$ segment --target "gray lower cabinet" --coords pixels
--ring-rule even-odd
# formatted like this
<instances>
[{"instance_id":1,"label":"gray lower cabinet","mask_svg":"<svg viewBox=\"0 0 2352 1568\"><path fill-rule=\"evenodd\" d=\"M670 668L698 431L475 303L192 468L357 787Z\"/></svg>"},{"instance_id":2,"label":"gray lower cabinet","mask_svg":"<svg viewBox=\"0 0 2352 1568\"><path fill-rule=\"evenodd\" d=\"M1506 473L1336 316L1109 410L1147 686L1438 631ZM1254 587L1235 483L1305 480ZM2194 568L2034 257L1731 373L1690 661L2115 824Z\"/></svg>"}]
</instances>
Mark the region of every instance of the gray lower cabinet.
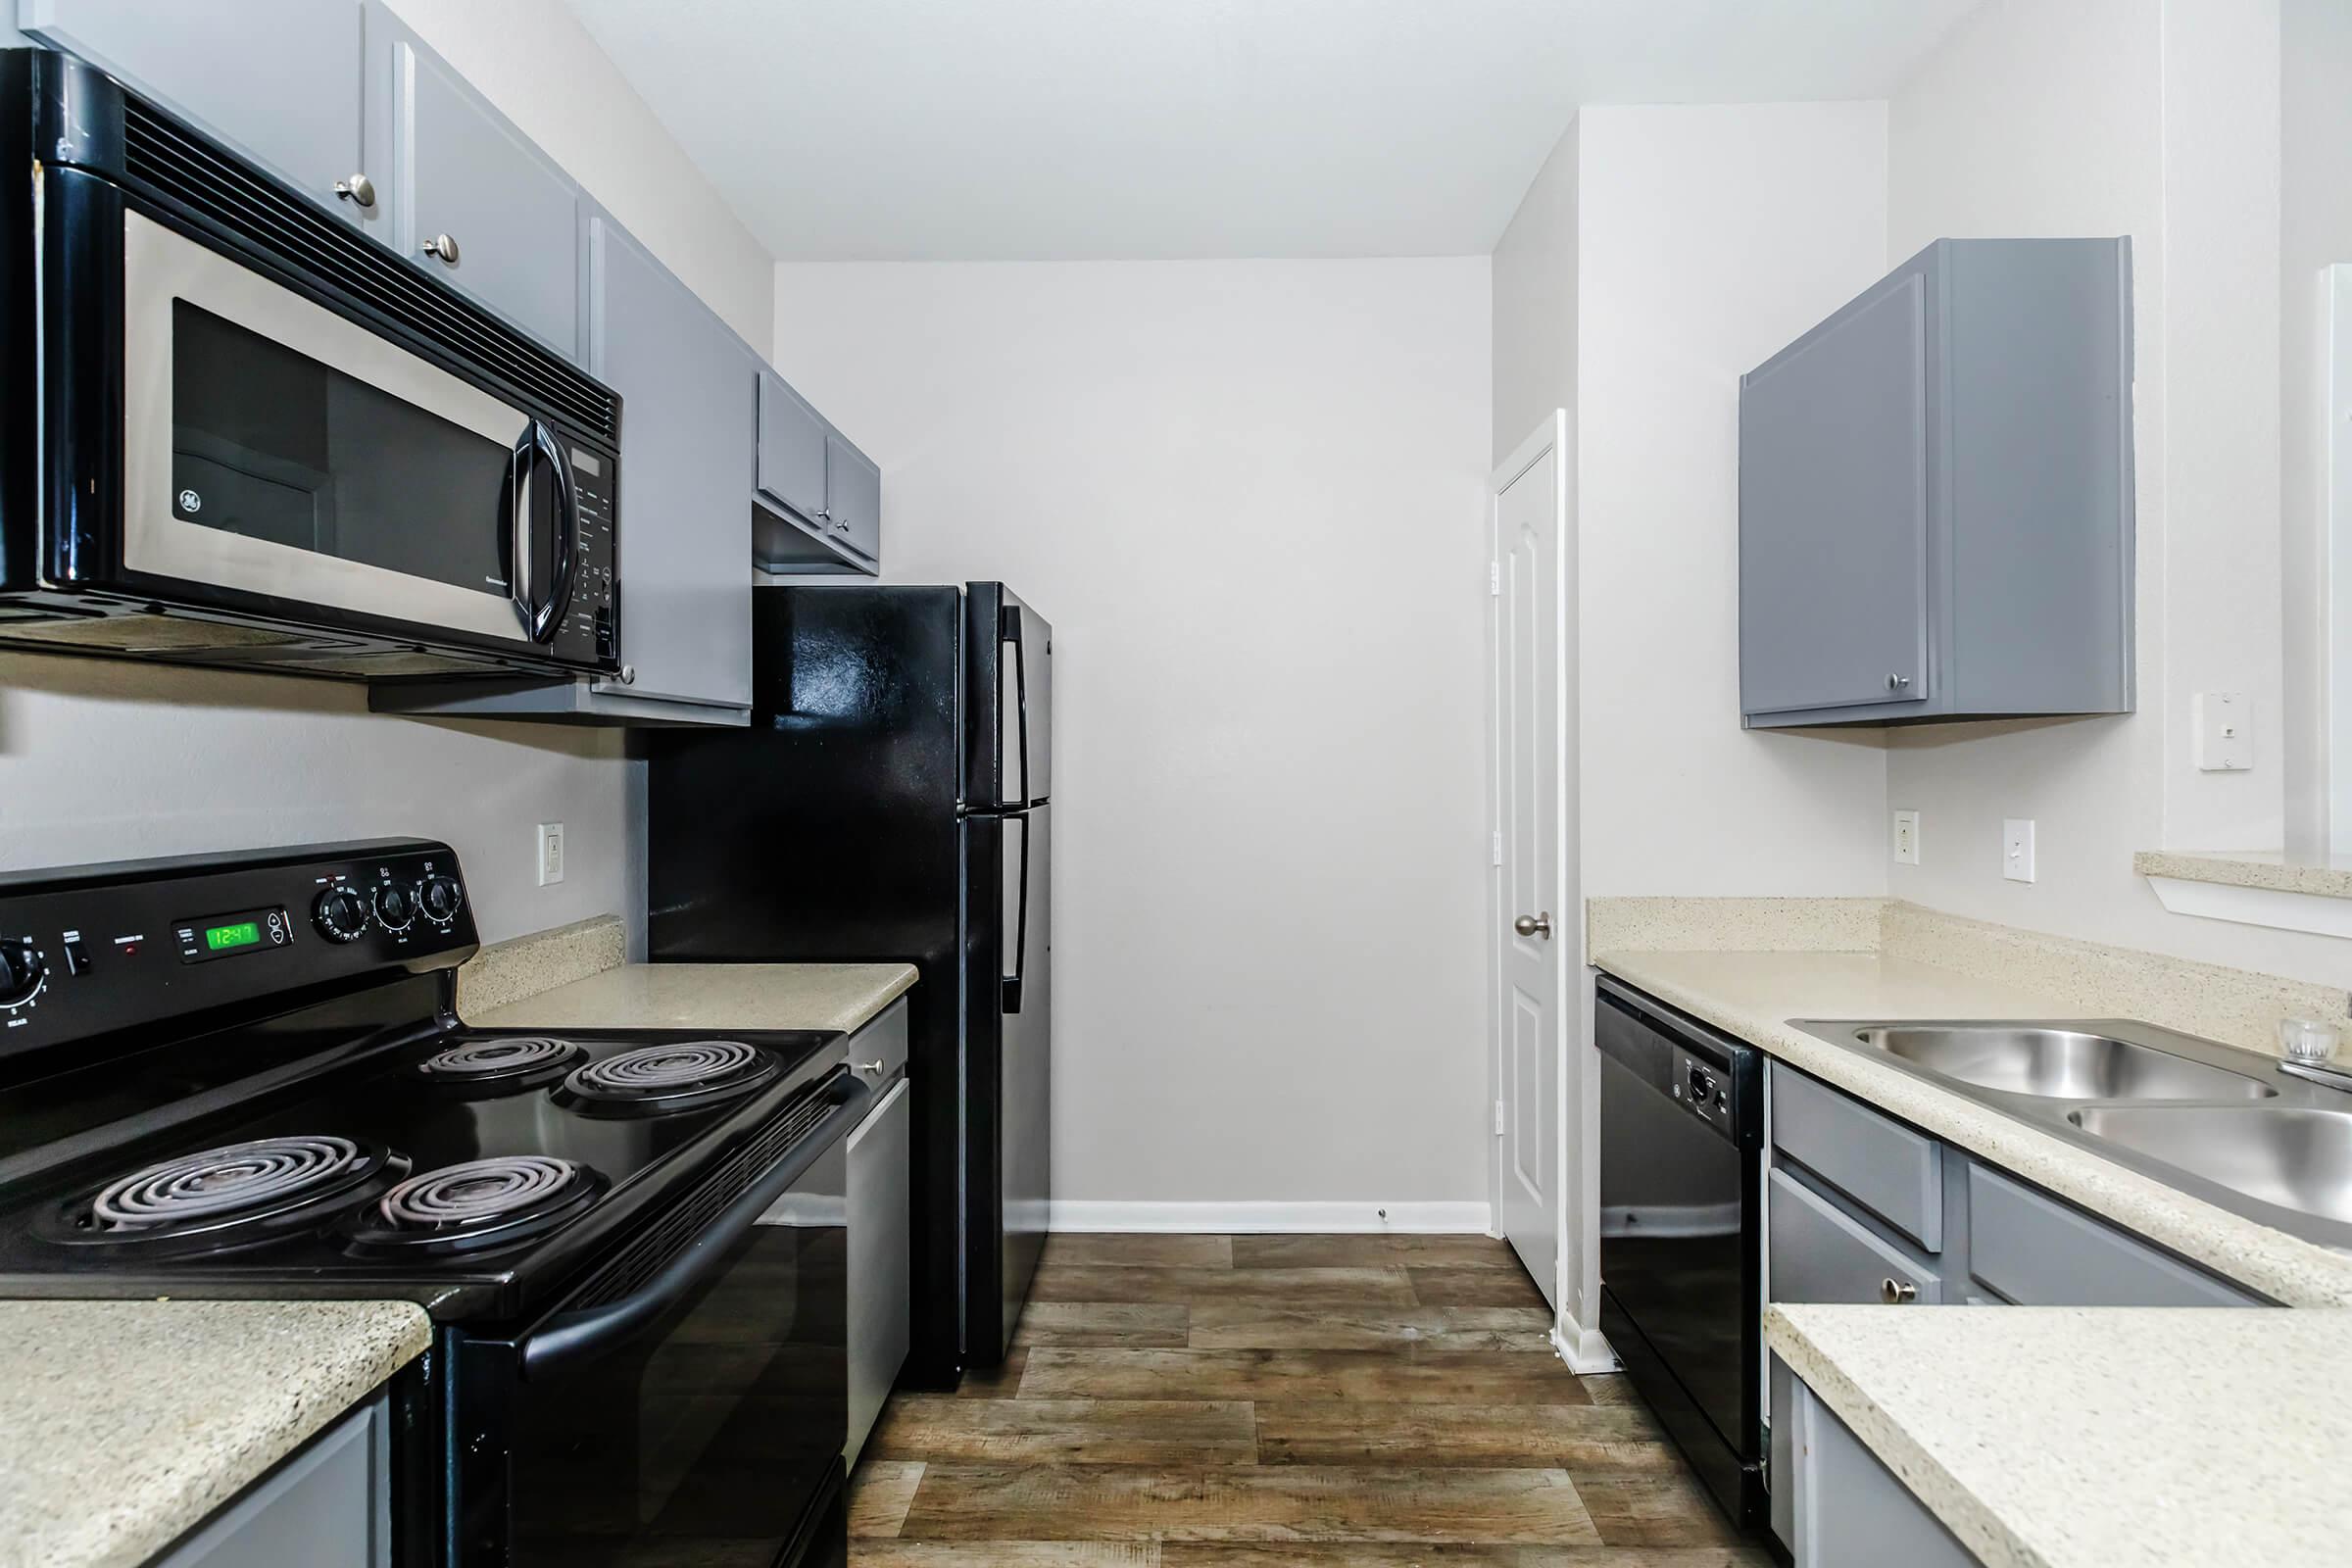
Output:
<instances>
[{"instance_id":1,"label":"gray lower cabinet","mask_svg":"<svg viewBox=\"0 0 2352 1568\"><path fill-rule=\"evenodd\" d=\"M881 548L881 472L879 466L771 369L761 365L756 377L759 438L756 486L761 506L755 522L754 560L761 568L777 573L878 573Z\"/></svg>"},{"instance_id":2,"label":"gray lower cabinet","mask_svg":"<svg viewBox=\"0 0 2352 1568\"><path fill-rule=\"evenodd\" d=\"M1780 1168L1768 1177L1772 1299L1790 1302L1831 1302L1939 1303L1944 1299L1942 1275L1935 1265L1879 1235L1839 1203Z\"/></svg>"},{"instance_id":3,"label":"gray lower cabinet","mask_svg":"<svg viewBox=\"0 0 2352 1568\"><path fill-rule=\"evenodd\" d=\"M1843 1568L1886 1564L1910 1568L1970 1568L1981 1563L1800 1379L1787 1378L1783 1382L1788 1395L1775 1423L1775 1519L1797 1568Z\"/></svg>"},{"instance_id":4,"label":"gray lower cabinet","mask_svg":"<svg viewBox=\"0 0 2352 1568\"><path fill-rule=\"evenodd\" d=\"M910 1199L911 1108L907 1082L902 1078L850 1136L848 1149L850 1224L848 1251L849 1348L850 1399L846 1461L854 1465L896 1381L909 1348L911 1271Z\"/></svg>"},{"instance_id":5,"label":"gray lower cabinet","mask_svg":"<svg viewBox=\"0 0 2352 1568\"><path fill-rule=\"evenodd\" d=\"M739 394L744 348L726 325L607 215L593 210L587 223L589 372L620 392L623 404L620 490L621 654L628 679L598 683L599 693L710 708L711 722L743 723L751 700L752 649L750 554L753 513L744 481L753 464L754 426Z\"/></svg>"},{"instance_id":6,"label":"gray lower cabinet","mask_svg":"<svg viewBox=\"0 0 2352 1568\"><path fill-rule=\"evenodd\" d=\"M571 360L580 359L577 295L581 194L577 184L378 0L366 0L363 149L388 210L388 240L395 249Z\"/></svg>"},{"instance_id":7,"label":"gray lower cabinet","mask_svg":"<svg viewBox=\"0 0 2352 1568\"><path fill-rule=\"evenodd\" d=\"M355 220L378 215L336 193L337 184L365 172L357 102L362 43L361 0L239 0L232 24L215 7L183 0L16 0L16 20L26 34L90 61L277 173L323 205Z\"/></svg>"},{"instance_id":8,"label":"gray lower cabinet","mask_svg":"<svg viewBox=\"0 0 2352 1568\"><path fill-rule=\"evenodd\" d=\"M2133 537L2131 250L2128 239L1938 240L1741 379L1740 449L1740 650L1742 715L1749 726L1883 723L2011 715L2130 711L2132 706Z\"/></svg>"},{"instance_id":9,"label":"gray lower cabinet","mask_svg":"<svg viewBox=\"0 0 2352 1568\"><path fill-rule=\"evenodd\" d=\"M315 1439L155 1561L154 1568L388 1568L392 1560L388 1402L380 1393Z\"/></svg>"},{"instance_id":10,"label":"gray lower cabinet","mask_svg":"<svg viewBox=\"0 0 2352 1568\"><path fill-rule=\"evenodd\" d=\"M2048 1195L1974 1161L1968 1169L1969 1268L1972 1280L2009 1303L2034 1305L2248 1306L2267 1304L2260 1298L2130 1237Z\"/></svg>"},{"instance_id":11,"label":"gray lower cabinet","mask_svg":"<svg viewBox=\"0 0 2352 1568\"><path fill-rule=\"evenodd\" d=\"M853 1071L883 1089L880 1098L848 1138L848 1242L847 1256L849 1416L844 1461L854 1465L904 1365L910 1344L911 1291L911 1100L906 1076L909 1004L901 999L851 1037L847 1048Z\"/></svg>"}]
</instances>

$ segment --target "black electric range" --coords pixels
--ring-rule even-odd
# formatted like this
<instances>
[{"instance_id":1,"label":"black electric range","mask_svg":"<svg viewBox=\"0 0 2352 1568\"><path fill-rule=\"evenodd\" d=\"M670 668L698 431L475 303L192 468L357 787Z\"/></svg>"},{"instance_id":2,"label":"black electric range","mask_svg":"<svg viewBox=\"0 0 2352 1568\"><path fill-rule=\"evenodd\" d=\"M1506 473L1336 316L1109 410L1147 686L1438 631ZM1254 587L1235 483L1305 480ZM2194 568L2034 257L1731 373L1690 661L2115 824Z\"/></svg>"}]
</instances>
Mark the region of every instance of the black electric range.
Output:
<instances>
[{"instance_id":1,"label":"black electric range","mask_svg":"<svg viewBox=\"0 0 2352 1568\"><path fill-rule=\"evenodd\" d=\"M453 1014L454 968L477 949L467 889L447 846L385 841L0 877L0 1296L415 1299L435 1321L433 1349L396 1381L396 1555L424 1568L690 1560L818 1566L845 1560L840 1453L846 1431L846 1137L868 1102L838 1033L554 1035L465 1028Z\"/></svg>"}]
</instances>

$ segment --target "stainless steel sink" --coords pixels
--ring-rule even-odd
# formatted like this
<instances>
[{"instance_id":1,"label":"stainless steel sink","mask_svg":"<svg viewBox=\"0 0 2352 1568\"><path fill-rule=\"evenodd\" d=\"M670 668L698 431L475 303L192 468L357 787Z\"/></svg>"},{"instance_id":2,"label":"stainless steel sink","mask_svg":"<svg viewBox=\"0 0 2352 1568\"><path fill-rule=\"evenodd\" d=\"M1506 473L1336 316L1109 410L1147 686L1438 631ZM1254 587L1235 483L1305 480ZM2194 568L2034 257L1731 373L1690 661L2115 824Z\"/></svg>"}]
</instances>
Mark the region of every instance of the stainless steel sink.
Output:
<instances>
[{"instance_id":1,"label":"stainless steel sink","mask_svg":"<svg viewBox=\"0 0 2352 1568\"><path fill-rule=\"evenodd\" d=\"M2003 1093L2065 1101L2197 1101L2275 1098L2278 1091L2257 1078L2143 1045L2074 1029L2021 1025L1938 1025L1906 1024L1856 1030L1860 1043L1939 1076Z\"/></svg>"},{"instance_id":2,"label":"stainless steel sink","mask_svg":"<svg viewBox=\"0 0 2352 1568\"><path fill-rule=\"evenodd\" d=\"M1795 1026L1834 1046L1934 1084L2222 1207L2328 1247L2352 1253L2352 1086L2290 1075L2276 1058L2133 1020L2111 1019L1793 1020Z\"/></svg>"},{"instance_id":3,"label":"stainless steel sink","mask_svg":"<svg viewBox=\"0 0 2352 1568\"><path fill-rule=\"evenodd\" d=\"M2165 1106L2100 1105L2072 1110L2067 1120L2091 1136L2139 1152L2265 1203L2330 1220L2352 1223L2352 1110L2299 1106Z\"/></svg>"}]
</instances>

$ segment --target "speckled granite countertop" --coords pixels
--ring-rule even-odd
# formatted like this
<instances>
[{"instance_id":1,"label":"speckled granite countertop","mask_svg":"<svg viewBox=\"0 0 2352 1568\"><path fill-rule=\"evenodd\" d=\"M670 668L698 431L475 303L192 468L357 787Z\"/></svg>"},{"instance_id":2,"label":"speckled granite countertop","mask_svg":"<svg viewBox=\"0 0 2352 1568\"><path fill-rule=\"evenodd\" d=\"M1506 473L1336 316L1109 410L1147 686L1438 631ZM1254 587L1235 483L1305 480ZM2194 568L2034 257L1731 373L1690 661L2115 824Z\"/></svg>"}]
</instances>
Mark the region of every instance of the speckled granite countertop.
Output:
<instances>
[{"instance_id":1,"label":"speckled granite countertop","mask_svg":"<svg viewBox=\"0 0 2352 1568\"><path fill-rule=\"evenodd\" d=\"M1873 953L1777 952L1596 952L1591 960L1601 969L1807 1072L2273 1298L2297 1306L2352 1306L2352 1257L2219 1208L1969 1099L1797 1030L1789 1019L2056 1018L2132 1015L2112 1008L2086 1010L2063 984L2036 977L2014 981L1988 980L1922 961Z\"/></svg>"},{"instance_id":2,"label":"speckled granite countertop","mask_svg":"<svg viewBox=\"0 0 2352 1568\"><path fill-rule=\"evenodd\" d=\"M465 1018L479 1027L567 1029L856 1030L915 985L916 971L910 964L621 964Z\"/></svg>"},{"instance_id":3,"label":"speckled granite countertop","mask_svg":"<svg viewBox=\"0 0 2352 1568\"><path fill-rule=\"evenodd\" d=\"M2352 1471L2352 1313L2260 1310L1999 1307L1889 1311L1877 1306L1775 1305L1766 1314L1767 1343L1987 1568L2134 1568L2138 1565L2278 1568L2346 1562L2352 1542L2337 1479Z\"/></svg>"},{"instance_id":4,"label":"speckled granite countertop","mask_svg":"<svg viewBox=\"0 0 2352 1568\"><path fill-rule=\"evenodd\" d=\"M2148 851L2134 855L2134 871L2146 877L2163 877L2334 898L2352 898L2352 858L2292 858L2278 852L2219 852Z\"/></svg>"},{"instance_id":5,"label":"speckled granite countertop","mask_svg":"<svg viewBox=\"0 0 2352 1568\"><path fill-rule=\"evenodd\" d=\"M350 1408L429 1346L429 1321L421 1308L406 1302L65 1301L0 1301L0 1568L123 1568L145 1562Z\"/></svg>"}]
</instances>

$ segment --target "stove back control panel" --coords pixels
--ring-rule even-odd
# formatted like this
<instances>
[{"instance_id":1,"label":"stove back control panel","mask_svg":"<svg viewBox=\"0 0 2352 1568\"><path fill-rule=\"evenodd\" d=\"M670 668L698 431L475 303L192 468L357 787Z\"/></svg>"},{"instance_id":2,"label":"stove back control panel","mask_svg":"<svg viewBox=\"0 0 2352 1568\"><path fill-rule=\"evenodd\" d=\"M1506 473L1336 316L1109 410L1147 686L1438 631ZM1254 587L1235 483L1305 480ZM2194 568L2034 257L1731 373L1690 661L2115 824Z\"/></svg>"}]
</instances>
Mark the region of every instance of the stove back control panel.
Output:
<instances>
[{"instance_id":1,"label":"stove back control panel","mask_svg":"<svg viewBox=\"0 0 2352 1568\"><path fill-rule=\"evenodd\" d=\"M454 851L442 843L383 840L232 855L125 862L0 876L0 1058L228 1008L257 1007L278 993L360 981L377 973L451 968L478 947L470 905Z\"/></svg>"}]
</instances>

